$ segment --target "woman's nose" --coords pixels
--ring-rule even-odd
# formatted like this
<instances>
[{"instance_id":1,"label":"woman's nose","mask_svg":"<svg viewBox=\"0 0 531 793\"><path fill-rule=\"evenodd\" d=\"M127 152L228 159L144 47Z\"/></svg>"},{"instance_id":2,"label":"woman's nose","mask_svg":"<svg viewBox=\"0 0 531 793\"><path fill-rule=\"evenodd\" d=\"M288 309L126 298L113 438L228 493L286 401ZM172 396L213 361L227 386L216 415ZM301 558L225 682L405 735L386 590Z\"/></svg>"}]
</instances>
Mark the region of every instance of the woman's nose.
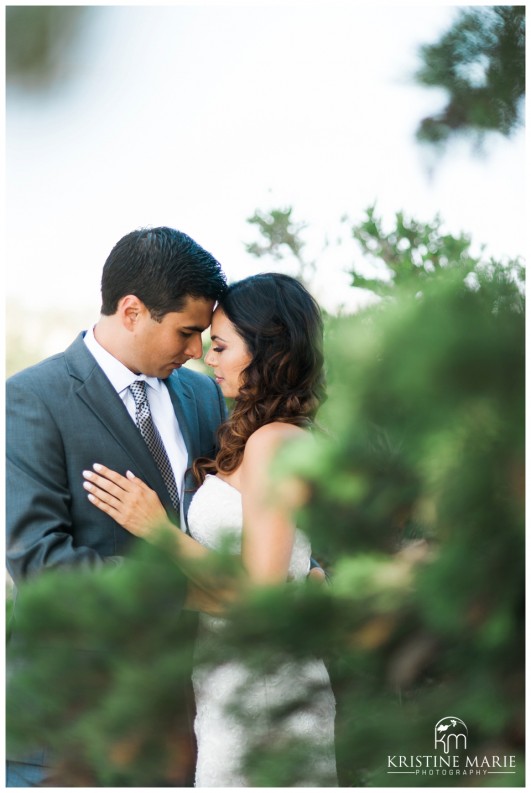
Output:
<instances>
[{"instance_id":1,"label":"woman's nose","mask_svg":"<svg viewBox=\"0 0 531 793\"><path fill-rule=\"evenodd\" d=\"M212 361L212 349L210 348L204 358L204 362L209 366L213 366L214 365Z\"/></svg>"}]
</instances>

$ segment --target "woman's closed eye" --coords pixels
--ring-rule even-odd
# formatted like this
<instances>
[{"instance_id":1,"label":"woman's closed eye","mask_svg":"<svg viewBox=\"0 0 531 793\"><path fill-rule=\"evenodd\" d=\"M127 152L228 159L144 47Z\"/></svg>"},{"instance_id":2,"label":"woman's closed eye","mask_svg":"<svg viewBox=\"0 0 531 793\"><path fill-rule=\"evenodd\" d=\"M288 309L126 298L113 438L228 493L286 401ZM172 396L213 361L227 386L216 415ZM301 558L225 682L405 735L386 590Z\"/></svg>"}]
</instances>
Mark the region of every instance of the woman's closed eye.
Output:
<instances>
[{"instance_id":1,"label":"woman's closed eye","mask_svg":"<svg viewBox=\"0 0 531 793\"><path fill-rule=\"evenodd\" d=\"M218 347L211 347L211 350L217 353L220 353L226 348L217 346Z\"/></svg>"}]
</instances>

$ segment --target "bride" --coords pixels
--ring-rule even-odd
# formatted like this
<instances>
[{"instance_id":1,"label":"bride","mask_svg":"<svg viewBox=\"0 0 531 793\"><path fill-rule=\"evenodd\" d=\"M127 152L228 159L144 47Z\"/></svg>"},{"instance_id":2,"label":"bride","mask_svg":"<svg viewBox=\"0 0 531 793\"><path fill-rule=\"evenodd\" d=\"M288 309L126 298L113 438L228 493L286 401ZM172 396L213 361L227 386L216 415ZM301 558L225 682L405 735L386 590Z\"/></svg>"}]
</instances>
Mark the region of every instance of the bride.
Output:
<instances>
[{"instance_id":1,"label":"bride","mask_svg":"<svg viewBox=\"0 0 531 793\"><path fill-rule=\"evenodd\" d=\"M240 556L247 584L263 586L304 579L309 572L311 549L307 539L293 524L289 507L271 499L268 469L274 453L283 445L310 430L323 395L322 319L316 302L298 281L286 275L270 273L250 277L231 285L213 314L211 329L212 346L205 358L224 396L235 400L232 415L219 429L219 451L215 459L196 459L193 470L199 485L188 512L189 536L171 524L155 492L129 471L125 477L98 464L97 472L86 475L90 501L135 535L148 540L154 539L162 524L171 527L176 546L177 559L186 574L197 575L194 562L221 548L234 531L239 532L233 550ZM291 715L280 736L276 727L275 740L304 740L309 748L296 784L300 786L337 785L333 744L335 703L324 662L316 660L279 663L273 673L249 672L243 662L233 659L214 668L197 665L192 673L197 712L195 725L198 747L196 786L248 787L241 765L251 745L250 731L227 711L235 696L256 727L252 734L263 742L273 735L266 710L308 690L306 706ZM225 619L202 612L197 647L197 656L215 642L222 642Z\"/></svg>"}]
</instances>

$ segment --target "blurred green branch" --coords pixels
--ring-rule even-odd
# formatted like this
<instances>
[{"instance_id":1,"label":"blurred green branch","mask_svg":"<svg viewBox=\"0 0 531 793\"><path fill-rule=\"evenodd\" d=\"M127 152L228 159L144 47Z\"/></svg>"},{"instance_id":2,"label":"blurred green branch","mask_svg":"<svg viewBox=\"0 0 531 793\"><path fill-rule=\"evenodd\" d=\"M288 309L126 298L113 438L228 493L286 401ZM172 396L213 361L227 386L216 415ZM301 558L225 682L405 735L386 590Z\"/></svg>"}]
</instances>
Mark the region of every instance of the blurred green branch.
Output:
<instances>
[{"instance_id":1,"label":"blurred green branch","mask_svg":"<svg viewBox=\"0 0 531 793\"><path fill-rule=\"evenodd\" d=\"M470 283L477 283L477 273L481 270L490 269L497 279L510 279L523 288L524 268L520 259L509 259L502 268L499 262L471 253L471 237L462 233L457 236L442 231L442 221L438 214L432 222L421 222L400 212L396 213L393 227L385 231L383 222L376 212L376 206L372 205L365 210L365 219L352 226L352 236L359 246L366 262L372 265L378 277L368 278L361 273L358 265L351 268L352 286L368 290L381 297L387 297L396 293L397 288L403 288L417 294L439 273L445 270L456 270L462 279L472 279Z\"/></svg>"},{"instance_id":2,"label":"blurred green branch","mask_svg":"<svg viewBox=\"0 0 531 793\"><path fill-rule=\"evenodd\" d=\"M424 118L418 127L417 138L420 142L439 146L460 133L473 134L480 143L486 133L496 131L508 137L523 123L523 103L525 92L525 7L521 5L476 7L461 10L454 25L443 35L438 43L421 46L420 56L423 63L415 75L417 84L428 87L441 87L448 92L447 106L437 114Z\"/></svg>"},{"instance_id":3,"label":"blurred green branch","mask_svg":"<svg viewBox=\"0 0 531 793\"><path fill-rule=\"evenodd\" d=\"M20 85L24 87L41 90L53 87L70 76L73 69L73 54L89 15L95 12L90 6L6 6L6 76L8 85Z\"/></svg>"},{"instance_id":4,"label":"blurred green branch","mask_svg":"<svg viewBox=\"0 0 531 793\"><path fill-rule=\"evenodd\" d=\"M257 228L261 238L265 243L254 242L245 244L246 251L256 258L270 256L277 262L291 256L297 264L297 271L295 276L308 288L315 273L317 264L316 260L307 258L302 254L305 244L300 235L306 227L306 223L296 222L292 219L292 207L273 209L265 213L257 209L247 222Z\"/></svg>"}]
</instances>

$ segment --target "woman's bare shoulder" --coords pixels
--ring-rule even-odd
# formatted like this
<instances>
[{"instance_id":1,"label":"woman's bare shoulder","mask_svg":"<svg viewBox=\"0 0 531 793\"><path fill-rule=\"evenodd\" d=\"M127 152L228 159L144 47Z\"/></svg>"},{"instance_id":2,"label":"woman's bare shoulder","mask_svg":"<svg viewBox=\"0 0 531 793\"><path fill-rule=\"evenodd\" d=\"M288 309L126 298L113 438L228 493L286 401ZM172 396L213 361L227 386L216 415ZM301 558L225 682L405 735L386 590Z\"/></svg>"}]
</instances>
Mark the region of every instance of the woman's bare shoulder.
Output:
<instances>
[{"instance_id":1,"label":"woman's bare shoulder","mask_svg":"<svg viewBox=\"0 0 531 793\"><path fill-rule=\"evenodd\" d=\"M276 449L284 443L295 439L303 437L308 433L300 427L282 422L272 422L261 427L252 434L247 441L244 453L244 458L273 454Z\"/></svg>"}]
</instances>

